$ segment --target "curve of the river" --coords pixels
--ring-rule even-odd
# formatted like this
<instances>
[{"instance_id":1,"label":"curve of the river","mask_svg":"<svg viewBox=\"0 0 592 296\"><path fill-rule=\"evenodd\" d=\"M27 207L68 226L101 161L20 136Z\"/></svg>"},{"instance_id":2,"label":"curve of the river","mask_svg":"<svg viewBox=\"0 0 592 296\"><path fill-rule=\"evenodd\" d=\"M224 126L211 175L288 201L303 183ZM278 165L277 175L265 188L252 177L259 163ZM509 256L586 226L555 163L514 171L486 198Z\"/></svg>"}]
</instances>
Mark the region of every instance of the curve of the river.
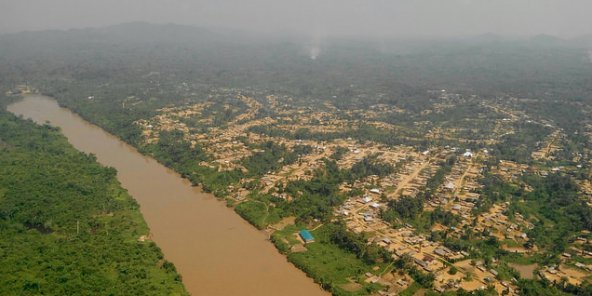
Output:
<instances>
[{"instance_id":1,"label":"curve of the river","mask_svg":"<svg viewBox=\"0 0 592 296\"><path fill-rule=\"evenodd\" d=\"M174 263L183 278L184 285L192 295L299 295L328 295L306 275L288 262L267 239L267 235L255 229L211 195L203 192L175 173L149 157L144 156L130 146L96 126L92 125L70 111L61 107L51 98L33 94L9 106L8 111L40 123L48 122L60 129L74 147L82 151L95 154L101 164L117 168L119 181L140 204L142 213L151 230L152 239L159 245L168 260Z\"/></svg>"}]
</instances>

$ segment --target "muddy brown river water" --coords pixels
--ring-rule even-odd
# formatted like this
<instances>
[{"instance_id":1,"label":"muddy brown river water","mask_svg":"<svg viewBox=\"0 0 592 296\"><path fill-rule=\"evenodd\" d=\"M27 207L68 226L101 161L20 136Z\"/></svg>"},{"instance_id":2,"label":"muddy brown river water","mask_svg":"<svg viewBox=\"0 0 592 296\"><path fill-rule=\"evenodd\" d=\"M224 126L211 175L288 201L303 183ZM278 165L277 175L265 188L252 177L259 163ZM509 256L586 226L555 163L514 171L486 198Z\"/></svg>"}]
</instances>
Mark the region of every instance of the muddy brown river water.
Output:
<instances>
[{"instance_id":1,"label":"muddy brown river water","mask_svg":"<svg viewBox=\"0 0 592 296\"><path fill-rule=\"evenodd\" d=\"M37 95L31 95L9 106L8 111L40 123L48 122L58 127L74 147L84 152L95 154L101 164L117 168L119 181L140 204L142 213L151 230L152 239L160 246L167 260L173 262L182 276L185 286L192 295L258 295L329 295L302 272L289 263L267 239L267 235L254 228L210 194L204 193L174 172L149 157L144 156L114 136L87 122L67 109L61 108L53 98Z\"/></svg>"}]
</instances>

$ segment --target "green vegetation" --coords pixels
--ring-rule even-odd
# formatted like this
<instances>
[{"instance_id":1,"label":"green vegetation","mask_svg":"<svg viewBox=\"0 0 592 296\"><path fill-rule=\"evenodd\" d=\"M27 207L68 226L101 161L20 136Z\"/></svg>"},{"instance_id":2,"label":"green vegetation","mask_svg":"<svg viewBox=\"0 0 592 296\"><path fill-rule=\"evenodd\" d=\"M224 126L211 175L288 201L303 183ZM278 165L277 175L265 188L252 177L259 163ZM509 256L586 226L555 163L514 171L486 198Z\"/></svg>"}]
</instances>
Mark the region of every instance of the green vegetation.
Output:
<instances>
[{"instance_id":1,"label":"green vegetation","mask_svg":"<svg viewBox=\"0 0 592 296\"><path fill-rule=\"evenodd\" d=\"M37 126L0 110L0 197L0 294L5 295L187 295L180 278L172 264L164 260L160 250L152 241L138 242L140 235L147 235L149 231L138 209L138 205L117 182L114 169L100 166L94 156L82 154L71 147L59 131L48 126Z\"/></svg>"},{"instance_id":2,"label":"green vegetation","mask_svg":"<svg viewBox=\"0 0 592 296\"><path fill-rule=\"evenodd\" d=\"M556 256L564 251L567 247L567 240L573 237L582 230L592 231L592 209L583 201L578 197L578 188L570 176L555 174L551 174L545 178L537 176L526 176L526 182L535 189L531 192L525 193L523 197L524 203L513 203L515 209L527 215L536 217L537 221L534 228L528 233L531 238L532 242L546 249L547 253L550 257Z\"/></svg>"},{"instance_id":3,"label":"green vegetation","mask_svg":"<svg viewBox=\"0 0 592 296\"><path fill-rule=\"evenodd\" d=\"M381 218L395 226L399 226L404 223L409 224L416 228L417 231L427 233L431 232L432 226L437 223L450 227L456 226L461 220L459 216L448 211L444 211L439 207L431 211L423 211L424 199L423 195L419 195L415 197L404 196L397 200L393 200L389 201L387 210L383 211L381 214ZM432 238L435 240L441 240L439 233L432 233Z\"/></svg>"},{"instance_id":4,"label":"green vegetation","mask_svg":"<svg viewBox=\"0 0 592 296\"><path fill-rule=\"evenodd\" d=\"M329 157L337 161L343 158L345 154L350 150L344 147L338 147L334 153Z\"/></svg>"},{"instance_id":5,"label":"green vegetation","mask_svg":"<svg viewBox=\"0 0 592 296\"><path fill-rule=\"evenodd\" d=\"M431 288L433 284L435 277L433 273L427 273L420 270L412 263L413 259L408 255L404 255L395 261L394 265L396 268L405 270L413 279L415 284L416 283L422 287L427 288Z\"/></svg>"},{"instance_id":6,"label":"green vegetation","mask_svg":"<svg viewBox=\"0 0 592 296\"><path fill-rule=\"evenodd\" d=\"M422 290L422 286L415 282L414 282L406 289L402 291L399 295L404 296L412 296L416 294L421 288Z\"/></svg>"},{"instance_id":7,"label":"green vegetation","mask_svg":"<svg viewBox=\"0 0 592 296\"><path fill-rule=\"evenodd\" d=\"M389 201L388 205L388 209L382 215L383 219L392 223L396 221L398 217L399 218L405 220L413 219L422 213L423 209L424 201L422 197L416 197L404 196L397 200L393 200Z\"/></svg>"},{"instance_id":8,"label":"green vegetation","mask_svg":"<svg viewBox=\"0 0 592 296\"><path fill-rule=\"evenodd\" d=\"M456 155L451 155L447 157L445 162L441 164L441 165L436 172L426 183L426 189L428 193L435 192L437 189L444 181L445 176L452 170L452 167L456 161Z\"/></svg>"},{"instance_id":9,"label":"green vegetation","mask_svg":"<svg viewBox=\"0 0 592 296\"><path fill-rule=\"evenodd\" d=\"M147 152L152 152L165 166L172 167L182 173L188 173L191 169L191 164L206 160L207 158L202 150L200 146L192 147L191 143L190 143L184 139L184 134L180 131L175 130L166 132L164 131L160 133L158 142L153 146L148 146L150 150Z\"/></svg>"},{"instance_id":10,"label":"green vegetation","mask_svg":"<svg viewBox=\"0 0 592 296\"><path fill-rule=\"evenodd\" d=\"M248 196L248 200L240 203L235 207L235 211L246 220L259 229L264 229L267 225L279 222L285 215L284 210L278 205L282 205L285 203L282 199L276 198L267 194L262 194L254 192Z\"/></svg>"},{"instance_id":11,"label":"green vegetation","mask_svg":"<svg viewBox=\"0 0 592 296\"><path fill-rule=\"evenodd\" d=\"M185 140L182 132L178 131L171 131L169 132L162 132L157 143L141 147L141 151L152 155L165 166L172 168L196 185L201 185L205 191L211 192L218 196L224 196L228 186L237 183L243 175L242 171L237 170L225 172L219 172L208 167L197 165L201 161L209 160L199 145L192 146L189 142Z\"/></svg>"},{"instance_id":12,"label":"green vegetation","mask_svg":"<svg viewBox=\"0 0 592 296\"><path fill-rule=\"evenodd\" d=\"M477 202L473 210L474 213L482 213L487 211L495 202L504 202L510 200L512 197L521 195L521 189L505 181L500 177L487 172L484 177L480 182L483 186L479 193L481 198Z\"/></svg>"},{"instance_id":13,"label":"green vegetation","mask_svg":"<svg viewBox=\"0 0 592 296\"><path fill-rule=\"evenodd\" d=\"M531 123L521 123L514 126L516 132L504 136L502 141L494 147L492 155L501 159L514 161L521 163L528 163L531 159L531 153L537 148L537 144L545 138L550 132L550 128L539 124Z\"/></svg>"},{"instance_id":14,"label":"green vegetation","mask_svg":"<svg viewBox=\"0 0 592 296\"><path fill-rule=\"evenodd\" d=\"M323 287L335 295L344 296L367 295L379 288L377 284L369 284L364 282L366 272L372 272L372 267L377 266L386 267L386 264L373 264L357 257L358 255L341 247L335 243L336 239L340 235L335 232L342 228L338 225L329 224L322 226L311 232L315 239L314 243L306 244L306 251L302 252L290 252L290 246L300 243L294 236L301 227L297 225L289 226L279 231L274 232L272 236L272 240L277 247L284 253L288 254L288 260L304 271ZM360 288L353 291L347 291L343 286L353 282L358 284Z\"/></svg>"},{"instance_id":15,"label":"green vegetation","mask_svg":"<svg viewBox=\"0 0 592 296\"><path fill-rule=\"evenodd\" d=\"M171 25L162 26L136 23L99 29L0 35L0 86L14 90L28 83L90 121L138 148L218 197L226 197L237 213L260 229L293 215L299 225L324 225L313 232L317 239L304 253L292 252L295 228L277 232L272 238L279 249L289 254L289 259L337 295L367 294L378 287L360 282L360 275L390 258L362 235L347 232L333 218L333 210L347 199L338 186L373 175L384 177L398 171L401 167L378 161L376 155L355 160L351 170L340 170L335 162L345 157L349 148L338 148L320 167L304 178L279 184L266 193L260 193L262 175L274 173L316 149L302 144L291 148L276 139L250 142L252 134L296 140L326 141L349 138L359 144L407 145L419 150L447 146L489 151L489 167L480 181L482 185L472 215L483 213L496 203L510 202L507 214L511 221L518 212L535 225L528 233L529 239L547 254L525 258L500 249L517 241L492 239L488 230L477 233L466 224L460 239L448 231L433 232L429 237L454 250L463 250L493 266L497 258L501 278L513 276L506 262L555 263L574 237L592 228L592 210L585 204L574 180L589 180L590 144L591 67L588 62L588 49L567 41L551 42L533 39L474 38L449 40L368 40L327 38L322 58L312 61L302 49L303 41L280 37L246 38L236 33L215 32ZM57 278L69 289L86 288L92 280L116 294L126 286L141 294L184 293L171 264L161 261L156 245L136 242L137 236L147 232L132 200L118 187L112 170L97 167L92 156L77 155L50 127L35 128L32 139L19 138L16 125L33 127L2 114L0 199L0 233L16 238L0 248L0 258L17 257L4 267L8 287L28 288L27 294L68 294L33 275L42 274L53 281L55 274L82 272L77 276ZM183 107L199 103L207 105L196 115L172 119L186 125L189 133L205 135L238 119L239 123L250 123L243 115L257 119L235 138L255 153L231 164L245 167L226 171L209 166L216 159L200 141L192 141L181 131L159 131L159 140L147 144L136 121L153 119L166 107ZM456 227L461 217L439 208L427 213L423 208L450 174L457 157L450 154L417 196L390 201L381 218L397 226L407 222L425 235L435 223ZM531 165L533 169L581 165L568 176L554 173L545 178L532 174L509 181L488 172L501 159ZM560 290L577 295L589 295L589 286L546 289L551 283L521 280L518 284L523 295L562 295ZM544 147L546 137L554 132L561 132L556 159L543 162L532 160L531 153ZM347 124L324 131L323 118L279 114L292 108L307 115L320 110ZM420 289L429 289L433 280L404 262L400 264L417 281L402 295L411 295ZM228 194L238 187L252 192L242 202ZM69 264L38 265L35 258L56 258ZM239 94L254 98L257 109L235 99ZM353 282L363 286L355 292L347 292L342 285ZM270 106L267 95L279 97L275 109ZM96 246L117 246L103 255ZM354 188L348 196L360 196L365 188ZM491 295L490 287L474 295ZM468 295L463 291L443 295ZM286 195L294 199L290 201L279 198ZM107 274L105 264L113 265Z\"/></svg>"},{"instance_id":16,"label":"green vegetation","mask_svg":"<svg viewBox=\"0 0 592 296\"><path fill-rule=\"evenodd\" d=\"M481 198L473 211L482 212L488 209L490 205L496 202L512 201L507 213L510 218L517 212L521 213L527 218L535 221L534 228L527 233L531 242L525 247L530 247L534 244L545 249L548 259L553 259L566 250L568 242L583 230L590 230L592 226L592 211L578 195L578 188L570 176L553 173L545 177L534 175L525 175L523 182L534 189L528 192L522 188L505 182L498 176L489 174L482 180L483 188L481 192Z\"/></svg>"},{"instance_id":17,"label":"green vegetation","mask_svg":"<svg viewBox=\"0 0 592 296\"><path fill-rule=\"evenodd\" d=\"M354 254L368 264L372 264L389 262L392 260L389 252L373 243L371 244L368 243L368 237L364 234L356 234L347 230L345 224L337 222L325 226L330 238L331 242L337 245L342 249Z\"/></svg>"},{"instance_id":18,"label":"green vegetation","mask_svg":"<svg viewBox=\"0 0 592 296\"><path fill-rule=\"evenodd\" d=\"M265 203L257 201L246 201L239 204L235 207L235 211L242 217L250 223L259 229L263 229L269 224L267 218L269 214L268 211L268 207Z\"/></svg>"},{"instance_id":19,"label":"green vegetation","mask_svg":"<svg viewBox=\"0 0 592 296\"><path fill-rule=\"evenodd\" d=\"M373 155L364 158L353 165L350 172L348 177L351 182L358 179L373 175L377 176L382 177L392 174L396 169L391 165L386 163L382 163L377 160L377 155Z\"/></svg>"},{"instance_id":20,"label":"green vegetation","mask_svg":"<svg viewBox=\"0 0 592 296\"><path fill-rule=\"evenodd\" d=\"M248 170L250 176L261 176L271 171L275 171L279 169L284 165L294 163L297 159L298 153L296 152L291 152L283 145L279 145L273 142L269 141L257 147L263 151L260 151L255 153L251 156L243 160L243 164ZM306 153L306 148L301 148L298 152L302 153Z\"/></svg>"},{"instance_id":21,"label":"green vegetation","mask_svg":"<svg viewBox=\"0 0 592 296\"><path fill-rule=\"evenodd\" d=\"M286 211L297 217L297 221L307 222L316 219L325 222L329 221L332 216L333 211L333 207L342 204L345 198L339 191L338 185L344 181L344 173L337 166L336 161L325 160L325 167L320 169L316 170L312 179L308 181L301 180L292 182L287 185L285 191L296 198L292 203L285 204Z\"/></svg>"},{"instance_id":22,"label":"green vegetation","mask_svg":"<svg viewBox=\"0 0 592 296\"><path fill-rule=\"evenodd\" d=\"M545 283L540 281L528 280L521 280L519 284L520 289L519 291L521 295L525 295L558 296L569 295L554 287L550 287L549 283ZM582 295L591 295L589 294L579 294Z\"/></svg>"}]
</instances>

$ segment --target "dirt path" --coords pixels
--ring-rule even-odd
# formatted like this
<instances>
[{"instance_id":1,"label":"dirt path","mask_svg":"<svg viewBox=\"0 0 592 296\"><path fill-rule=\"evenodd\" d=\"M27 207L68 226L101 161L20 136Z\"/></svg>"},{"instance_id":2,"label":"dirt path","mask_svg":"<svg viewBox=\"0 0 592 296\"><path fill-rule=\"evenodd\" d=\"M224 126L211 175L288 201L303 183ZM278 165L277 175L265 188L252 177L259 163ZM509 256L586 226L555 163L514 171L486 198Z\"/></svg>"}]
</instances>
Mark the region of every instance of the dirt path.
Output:
<instances>
[{"instance_id":1,"label":"dirt path","mask_svg":"<svg viewBox=\"0 0 592 296\"><path fill-rule=\"evenodd\" d=\"M465 170L462 175L456 182L454 190L453 195L457 195L458 193L461 189L464 183L464 180L466 176L474 166L474 161L472 158L471 161L467 168Z\"/></svg>"},{"instance_id":2,"label":"dirt path","mask_svg":"<svg viewBox=\"0 0 592 296\"><path fill-rule=\"evenodd\" d=\"M396 190L395 191L394 195L397 196L399 195L401 191L405 189L409 183L415 179L423 169L424 169L430 164L431 158L428 158L422 165L411 174L409 175L399 183Z\"/></svg>"},{"instance_id":3,"label":"dirt path","mask_svg":"<svg viewBox=\"0 0 592 296\"><path fill-rule=\"evenodd\" d=\"M559 133L557 132L556 132L552 140L550 141L549 142L545 149L544 157L546 158L550 155L552 147L555 143L559 137Z\"/></svg>"}]
</instances>

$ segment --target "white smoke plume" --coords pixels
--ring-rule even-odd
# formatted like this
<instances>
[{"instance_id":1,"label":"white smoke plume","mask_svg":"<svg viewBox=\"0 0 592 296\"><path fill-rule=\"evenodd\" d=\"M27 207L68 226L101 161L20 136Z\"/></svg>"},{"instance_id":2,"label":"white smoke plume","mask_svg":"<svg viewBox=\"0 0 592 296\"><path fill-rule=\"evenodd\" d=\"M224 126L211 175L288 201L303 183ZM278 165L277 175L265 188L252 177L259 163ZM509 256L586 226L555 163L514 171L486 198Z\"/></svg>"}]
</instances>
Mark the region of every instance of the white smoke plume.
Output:
<instances>
[{"instance_id":1,"label":"white smoke plume","mask_svg":"<svg viewBox=\"0 0 592 296\"><path fill-rule=\"evenodd\" d=\"M310 42L307 46L307 50L309 57L311 60L315 60L320 56L323 51L322 40L322 34L317 30Z\"/></svg>"},{"instance_id":2,"label":"white smoke plume","mask_svg":"<svg viewBox=\"0 0 592 296\"><path fill-rule=\"evenodd\" d=\"M312 46L309 51L309 55L310 59L315 60L316 60L318 56L319 56L321 52L321 48L318 46Z\"/></svg>"}]
</instances>

